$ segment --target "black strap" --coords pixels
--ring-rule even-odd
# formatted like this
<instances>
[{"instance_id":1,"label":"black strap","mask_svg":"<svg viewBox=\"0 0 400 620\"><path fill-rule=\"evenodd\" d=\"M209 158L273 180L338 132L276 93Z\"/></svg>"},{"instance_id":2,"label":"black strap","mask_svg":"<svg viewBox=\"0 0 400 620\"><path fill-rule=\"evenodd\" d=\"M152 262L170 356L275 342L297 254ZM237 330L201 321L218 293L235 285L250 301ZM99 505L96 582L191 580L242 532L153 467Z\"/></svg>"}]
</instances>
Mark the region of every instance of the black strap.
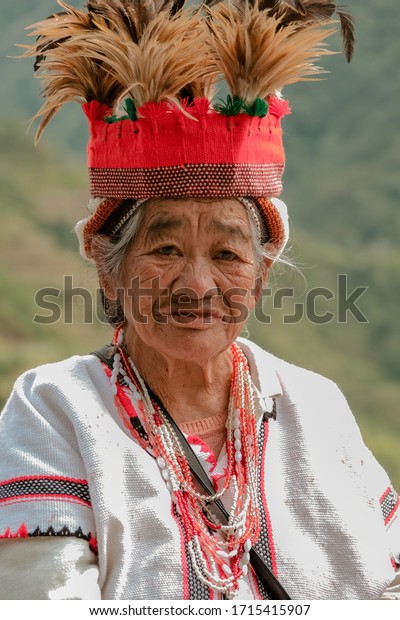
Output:
<instances>
[{"instance_id":1,"label":"black strap","mask_svg":"<svg viewBox=\"0 0 400 620\"><path fill-rule=\"evenodd\" d=\"M165 408L157 396L147 387L150 396L162 410L164 415L176 434L183 449L190 468L193 475L197 481L208 495L214 495L215 491L209 478L191 447L186 438L169 413ZM271 600L291 600L286 591L266 564L261 555L253 548L250 551L250 561L253 568ZM229 515L220 499L211 501L214 511L218 517L224 524L228 523ZM109 354L109 345L100 350L92 353L109 366L112 367L112 358Z\"/></svg>"}]
</instances>

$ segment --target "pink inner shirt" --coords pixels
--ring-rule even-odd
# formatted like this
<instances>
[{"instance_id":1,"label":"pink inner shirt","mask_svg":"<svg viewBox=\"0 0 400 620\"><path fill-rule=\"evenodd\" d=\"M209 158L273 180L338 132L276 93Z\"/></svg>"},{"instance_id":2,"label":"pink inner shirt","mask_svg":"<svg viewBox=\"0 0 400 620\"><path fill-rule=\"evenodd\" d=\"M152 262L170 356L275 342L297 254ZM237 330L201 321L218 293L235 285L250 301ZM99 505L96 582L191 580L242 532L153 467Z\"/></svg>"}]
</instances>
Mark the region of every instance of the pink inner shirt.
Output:
<instances>
[{"instance_id":1,"label":"pink inner shirt","mask_svg":"<svg viewBox=\"0 0 400 620\"><path fill-rule=\"evenodd\" d=\"M226 425L227 413L225 412L220 414L214 415L197 421L179 424L180 429L187 435L193 435L199 437L211 450L217 459L226 440Z\"/></svg>"}]
</instances>

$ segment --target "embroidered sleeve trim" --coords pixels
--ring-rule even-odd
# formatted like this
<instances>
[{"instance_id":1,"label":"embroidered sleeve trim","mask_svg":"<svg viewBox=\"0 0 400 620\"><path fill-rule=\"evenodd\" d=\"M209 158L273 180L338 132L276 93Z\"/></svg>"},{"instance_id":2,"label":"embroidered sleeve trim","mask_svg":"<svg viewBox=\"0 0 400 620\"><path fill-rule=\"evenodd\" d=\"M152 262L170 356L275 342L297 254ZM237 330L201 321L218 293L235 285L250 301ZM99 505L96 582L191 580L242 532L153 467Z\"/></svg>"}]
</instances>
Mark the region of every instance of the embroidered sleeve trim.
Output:
<instances>
[{"instance_id":1,"label":"embroidered sleeve trim","mask_svg":"<svg viewBox=\"0 0 400 620\"><path fill-rule=\"evenodd\" d=\"M0 540L22 538L39 537L46 537L50 536L55 537L76 537L87 541L91 550L97 555L98 551L97 539L91 533L85 534L80 527L76 530L72 531L65 525L61 530L57 531L51 526L43 532L38 526L33 532L29 532L25 524L23 522L16 532L12 532L9 527L3 534L0 534Z\"/></svg>"},{"instance_id":2,"label":"embroidered sleeve trim","mask_svg":"<svg viewBox=\"0 0 400 620\"><path fill-rule=\"evenodd\" d=\"M400 506L400 498L391 485L385 491L380 498L380 504L385 526L387 526L391 523L395 516Z\"/></svg>"},{"instance_id":3,"label":"embroidered sleeve trim","mask_svg":"<svg viewBox=\"0 0 400 620\"><path fill-rule=\"evenodd\" d=\"M50 499L59 499L76 503L80 503L91 508L91 501L87 481L78 479L55 476L25 476L2 481L0 483L0 503L10 503L22 501L36 500L43 501Z\"/></svg>"}]
</instances>

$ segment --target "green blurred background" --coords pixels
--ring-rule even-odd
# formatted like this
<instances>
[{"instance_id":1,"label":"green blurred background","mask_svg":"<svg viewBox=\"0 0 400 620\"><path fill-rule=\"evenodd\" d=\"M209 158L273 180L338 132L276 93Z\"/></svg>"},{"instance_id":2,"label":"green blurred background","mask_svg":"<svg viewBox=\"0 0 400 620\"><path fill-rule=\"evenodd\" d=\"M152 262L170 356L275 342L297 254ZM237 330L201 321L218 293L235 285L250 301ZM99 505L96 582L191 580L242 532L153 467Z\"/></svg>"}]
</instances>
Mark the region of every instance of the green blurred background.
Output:
<instances>
[{"instance_id":1,"label":"green blurred background","mask_svg":"<svg viewBox=\"0 0 400 620\"><path fill-rule=\"evenodd\" d=\"M291 86L284 93L291 103L293 115L284 119L287 164L283 198L289 206L292 223L292 237L289 254L300 270L278 267L271 278L272 293L283 287L294 287L295 298L285 300L282 310L272 310L272 295L265 298L264 313L271 316L270 323L253 318L249 324L250 337L280 357L331 377L341 386L356 416L367 443L387 469L396 487L400 488L399 332L398 319L400 268L398 241L400 237L399 110L400 49L398 0L354 0L348 3L357 23L357 46L354 61L348 66L341 54L324 59L324 65L331 73L325 81ZM55 0L10 0L0 5L1 162L0 207L1 212L0 275L0 399L4 403L16 377L28 367L96 349L109 339L112 331L99 321L91 321L91 308L76 291L66 290L64 276L72 276L72 287L97 291L95 273L80 258L72 229L76 221L86 215L88 187L85 165L86 122L77 104L68 105L46 131L38 147L33 147L34 130L27 134L27 121L40 107L39 84L32 77L32 62L8 58L19 53L14 43L24 43L24 27L58 10ZM328 300L319 299L315 309L318 314L332 312L334 319L319 325L305 317L296 323L286 323L284 317L294 313L294 304L305 303L308 292L316 287L328 287L336 298ZM339 322L337 310L338 274L347 274L349 293L357 287L368 287L356 304L368 321L360 324L349 312L346 322ZM34 315L50 315L35 304L35 293L46 286L60 290L61 318L51 325L34 322ZM331 45L340 48L339 36ZM72 308L72 316L64 315L67 308Z\"/></svg>"}]
</instances>

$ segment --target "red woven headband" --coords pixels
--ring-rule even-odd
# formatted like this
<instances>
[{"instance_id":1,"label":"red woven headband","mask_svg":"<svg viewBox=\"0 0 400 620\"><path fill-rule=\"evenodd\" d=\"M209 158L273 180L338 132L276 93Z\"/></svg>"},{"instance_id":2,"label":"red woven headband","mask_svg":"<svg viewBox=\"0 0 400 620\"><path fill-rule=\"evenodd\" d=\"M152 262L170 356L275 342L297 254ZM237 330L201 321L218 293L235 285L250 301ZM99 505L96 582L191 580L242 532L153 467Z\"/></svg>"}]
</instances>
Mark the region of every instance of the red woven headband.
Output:
<instances>
[{"instance_id":1,"label":"red woven headband","mask_svg":"<svg viewBox=\"0 0 400 620\"><path fill-rule=\"evenodd\" d=\"M188 117L179 109L165 103L143 105L138 111L141 117L134 121L128 119L110 123L103 120L112 112L94 101L83 106L90 123L90 140L88 148L88 160L91 195L117 198L188 197L278 196L282 189L282 177L285 160L280 122L280 118L290 112L289 103L272 96L269 101L268 114L263 118L249 116L244 114L228 117L215 112L207 99L195 99L190 107L186 109Z\"/></svg>"}]
</instances>

